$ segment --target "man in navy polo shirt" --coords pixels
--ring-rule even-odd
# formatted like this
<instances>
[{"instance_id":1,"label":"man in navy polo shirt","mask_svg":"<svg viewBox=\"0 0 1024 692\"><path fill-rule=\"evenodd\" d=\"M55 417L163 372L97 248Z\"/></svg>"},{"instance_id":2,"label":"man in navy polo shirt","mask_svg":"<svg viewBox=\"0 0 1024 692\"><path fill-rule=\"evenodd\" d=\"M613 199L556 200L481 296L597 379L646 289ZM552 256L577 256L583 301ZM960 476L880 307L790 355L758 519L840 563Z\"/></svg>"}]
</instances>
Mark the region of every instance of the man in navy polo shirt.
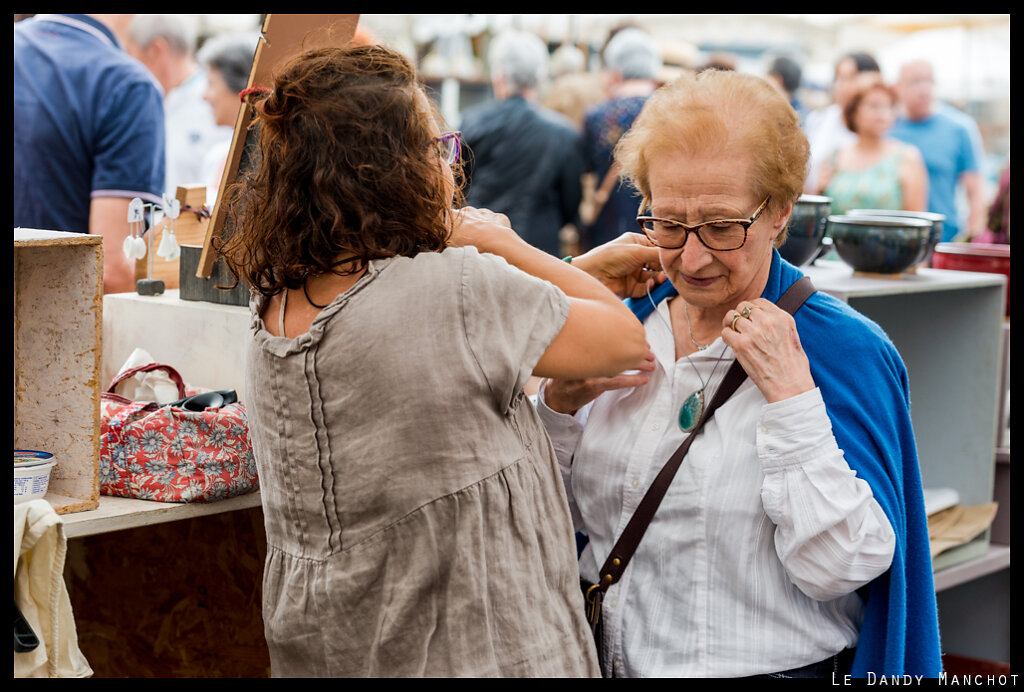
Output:
<instances>
[{"instance_id":1,"label":"man in navy polo shirt","mask_svg":"<svg viewBox=\"0 0 1024 692\"><path fill-rule=\"evenodd\" d=\"M132 15L41 14L14 24L14 226L103 235L105 293L134 291L134 263L126 258L121 247L129 229L127 213L130 200L137 196L148 202L160 202L165 176L165 140L162 90L143 65L125 54L114 30L125 28Z\"/></svg>"}]
</instances>

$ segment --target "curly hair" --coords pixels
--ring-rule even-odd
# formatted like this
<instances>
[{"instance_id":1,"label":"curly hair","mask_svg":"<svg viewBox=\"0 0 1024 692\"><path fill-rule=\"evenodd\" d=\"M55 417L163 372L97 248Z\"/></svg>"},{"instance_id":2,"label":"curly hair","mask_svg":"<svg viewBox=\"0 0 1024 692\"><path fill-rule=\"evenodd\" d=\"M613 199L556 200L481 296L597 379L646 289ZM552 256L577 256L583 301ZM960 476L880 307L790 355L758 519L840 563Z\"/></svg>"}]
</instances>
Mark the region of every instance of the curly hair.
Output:
<instances>
[{"instance_id":1,"label":"curly hair","mask_svg":"<svg viewBox=\"0 0 1024 692\"><path fill-rule=\"evenodd\" d=\"M744 151L753 161L752 180L737 181L737 185L748 185L759 198L770 197L769 210L778 214L801 194L807 171L809 148L807 139L799 126L798 117L784 96L764 78L733 71L705 70L696 75L685 74L657 90L647 102L631 128L619 141L614 154L624 174L644 196L650 198L649 166L653 158L667 152L681 151L690 154L721 154ZM785 228L774 241L777 248L783 244L786 235Z\"/></svg>"},{"instance_id":2,"label":"curly hair","mask_svg":"<svg viewBox=\"0 0 1024 692\"><path fill-rule=\"evenodd\" d=\"M258 127L258 145L245 178L229 188L228 209L233 225L219 248L230 270L254 290L268 296L304 286L308 277L326 273L351 274L361 270L370 260L444 250L449 236L452 208L450 184L443 175L431 125L414 67L404 56L385 47L351 45L311 50L292 59L277 74L272 88L253 101L254 126Z\"/></svg>"}]
</instances>

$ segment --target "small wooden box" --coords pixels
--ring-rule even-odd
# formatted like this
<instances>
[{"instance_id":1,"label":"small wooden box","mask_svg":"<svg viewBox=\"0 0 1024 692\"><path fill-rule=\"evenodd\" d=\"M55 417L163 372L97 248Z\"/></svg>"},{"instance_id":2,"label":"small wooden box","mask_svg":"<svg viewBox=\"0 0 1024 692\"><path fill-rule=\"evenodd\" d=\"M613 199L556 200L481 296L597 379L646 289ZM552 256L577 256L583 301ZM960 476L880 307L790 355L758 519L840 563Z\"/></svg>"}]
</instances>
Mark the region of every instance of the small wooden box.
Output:
<instances>
[{"instance_id":1,"label":"small wooden box","mask_svg":"<svg viewBox=\"0 0 1024 692\"><path fill-rule=\"evenodd\" d=\"M180 261L180 300L209 302L224 305L249 306L250 293L245 284L237 281L221 257L217 257L213 265L210 277L204 278L196 275L202 258L203 246L182 245Z\"/></svg>"},{"instance_id":2,"label":"small wooden box","mask_svg":"<svg viewBox=\"0 0 1024 692\"><path fill-rule=\"evenodd\" d=\"M46 498L60 514L97 508L99 496L99 451L103 269L102 237L94 235L15 228L14 233L14 369L15 373L14 448L41 450L53 453L56 459Z\"/></svg>"}]
</instances>

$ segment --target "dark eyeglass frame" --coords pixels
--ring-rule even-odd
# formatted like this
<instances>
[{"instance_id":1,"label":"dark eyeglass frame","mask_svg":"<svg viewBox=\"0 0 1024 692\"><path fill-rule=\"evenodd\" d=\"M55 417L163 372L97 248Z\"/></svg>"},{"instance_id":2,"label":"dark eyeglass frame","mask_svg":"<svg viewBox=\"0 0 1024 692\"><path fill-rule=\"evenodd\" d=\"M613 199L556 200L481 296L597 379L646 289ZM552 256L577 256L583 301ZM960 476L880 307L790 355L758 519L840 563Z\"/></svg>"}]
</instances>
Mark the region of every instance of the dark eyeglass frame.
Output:
<instances>
[{"instance_id":1,"label":"dark eyeglass frame","mask_svg":"<svg viewBox=\"0 0 1024 692\"><path fill-rule=\"evenodd\" d=\"M689 225L676 220L644 215L640 214L649 203L647 197L642 200L636 220L647 238L656 246L663 249L680 249L684 247L691 233L695 234L702 245L713 251L723 252L738 250L745 244L750 226L757 220L767 207L771 197L769 196L761 204L749 219L720 219ZM743 239L737 247L724 249L711 247L703 238L699 231L704 226L726 223L740 225L744 231ZM682 242L678 245L668 245L660 244L655 240L644 226L644 222L659 222L675 227L681 228L685 231Z\"/></svg>"},{"instance_id":2,"label":"dark eyeglass frame","mask_svg":"<svg viewBox=\"0 0 1024 692\"><path fill-rule=\"evenodd\" d=\"M434 143L440 158L450 166L459 161L461 153L461 131L448 131L434 138ZM441 145L454 139L454 146L452 146L448 156L445 156Z\"/></svg>"}]
</instances>

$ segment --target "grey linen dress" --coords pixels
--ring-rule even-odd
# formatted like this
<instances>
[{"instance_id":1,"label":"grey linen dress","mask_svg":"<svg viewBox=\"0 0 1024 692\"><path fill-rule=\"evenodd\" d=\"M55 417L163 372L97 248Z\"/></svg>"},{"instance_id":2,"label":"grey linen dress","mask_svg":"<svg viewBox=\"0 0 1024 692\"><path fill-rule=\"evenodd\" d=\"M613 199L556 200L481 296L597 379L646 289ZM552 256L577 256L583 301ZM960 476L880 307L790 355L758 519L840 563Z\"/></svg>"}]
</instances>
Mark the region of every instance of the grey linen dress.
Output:
<instances>
[{"instance_id":1,"label":"grey linen dress","mask_svg":"<svg viewBox=\"0 0 1024 692\"><path fill-rule=\"evenodd\" d=\"M463 248L373 262L364 277L317 315L308 332L294 339L271 336L259 316L265 301L255 296L251 304L253 337L246 356L250 433L259 470L268 546L264 577L263 611L273 676L597 676L599 671L583 611L572 526L555 454L535 411L521 389L541 355L565 322L570 305L560 289L509 266L502 258Z\"/></svg>"}]
</instances>

